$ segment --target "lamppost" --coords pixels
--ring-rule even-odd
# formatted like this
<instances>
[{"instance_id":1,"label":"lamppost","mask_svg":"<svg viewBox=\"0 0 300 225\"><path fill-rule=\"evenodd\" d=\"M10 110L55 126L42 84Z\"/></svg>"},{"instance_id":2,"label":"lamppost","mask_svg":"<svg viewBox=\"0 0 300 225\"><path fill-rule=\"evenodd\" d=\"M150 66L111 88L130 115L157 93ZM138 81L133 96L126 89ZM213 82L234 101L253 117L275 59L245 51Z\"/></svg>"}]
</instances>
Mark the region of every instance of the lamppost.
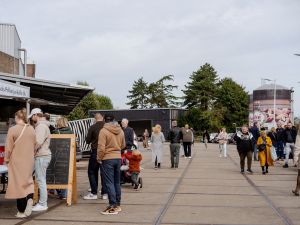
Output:
<instances>
[{"instance_id":1,"label":"lamppost","mask_svg":"<svg viewBox=\"0 0 300 225\"><path fill-rule=\"evenodd\" d=\"M273 122L275 129L277 125L276 122L276 96L277 92L276 88L277 90L276 83L276 79L272 80L267 78L263 78L262 80L272 82L273 80L274 86L274 93L273 108Z\"/></svg>"}]
</instances>

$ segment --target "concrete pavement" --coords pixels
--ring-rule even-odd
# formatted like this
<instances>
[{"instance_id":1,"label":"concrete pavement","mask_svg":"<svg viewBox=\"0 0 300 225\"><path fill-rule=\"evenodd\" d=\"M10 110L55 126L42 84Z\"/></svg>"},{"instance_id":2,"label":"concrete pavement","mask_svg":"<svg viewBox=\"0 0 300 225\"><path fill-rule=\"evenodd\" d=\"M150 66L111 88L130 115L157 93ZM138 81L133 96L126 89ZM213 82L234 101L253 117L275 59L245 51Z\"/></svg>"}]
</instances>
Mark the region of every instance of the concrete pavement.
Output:
<instances>
[{"instance_id":1,"label":"concrete pavement","mask_svg":"<svg viewBox=\"0 0 300 225\"><path fill-rule=\"evenodd\" d=\"M164 161L160 170L154 170L151 160L151 150L142 150L144 159L142 175L144 182L144 187L138 191L134 191L130 185L125 185L122 189L122 212L118 215L105 216L100 214L100 210L104 209L107 203L105 200L87 201L81 199L88 189L87 166L87 161L82 161L77 165L78 177L78 185L79 201L77 205L66 207L64 202L54 198L50 198L50 208L46 213L36 214L25 220L18 220L13 217L16 212L15 201L9 201L0 196L0 224L31 224L56 225L103 224L141 225L162 224L166 225L221 224L225 225L233 224L262 225L289 224L300 225L300 198L292 195L291 190L295 187L296 173L296 168L283 169L279 162L269 169L269 175L262 176L258 162L253 162L254 175L240 174L238 155L234 146L229 144L229 157L220 159L217 146L211 143L207 152L202 144L196 144L193 149L193 159L180 159L180 168L176 170L170 169L170 165L168 144L165 144Z\"/></svg>"}]
</instances>

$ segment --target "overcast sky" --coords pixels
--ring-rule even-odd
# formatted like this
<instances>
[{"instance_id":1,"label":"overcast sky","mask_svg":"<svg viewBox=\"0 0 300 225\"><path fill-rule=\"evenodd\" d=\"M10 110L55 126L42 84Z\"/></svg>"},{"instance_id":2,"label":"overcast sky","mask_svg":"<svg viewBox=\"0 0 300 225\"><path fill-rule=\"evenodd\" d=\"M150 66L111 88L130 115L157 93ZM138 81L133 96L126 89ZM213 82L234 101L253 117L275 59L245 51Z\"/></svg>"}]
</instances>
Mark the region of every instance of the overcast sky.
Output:
<instances>
[{"instance_id":1,"label":"overcast sky","mask_svg":"<svg viewBox=\"0 0 300 225\"><path fill-rule=\"evenodd\" d=\"M295 107L296 115L300 114L300 78L300 57L294 56L293 53L300 53L300 0L250 0L130 0L124 1L112 0L103 1L97 0L87 0L83 1L65 0L38 1L28 0L0 0L0 22L15 24L21 37L23 47L27 49L29 58L37 64L37 78L74 83L79 80L85 80L96 88L97 92L111 97L116 108L126 108L126 97L133 81L142 76L148 81L155 81L163 75L174 74L176 83L182 89L189 78L190 74L206 62L210 63L217 71L220 77L229 76L246 87L247 91L251 91L260 85L262 77L276 79L278 83L288 87L295 87Z\"/></svg>"}]
</instances>

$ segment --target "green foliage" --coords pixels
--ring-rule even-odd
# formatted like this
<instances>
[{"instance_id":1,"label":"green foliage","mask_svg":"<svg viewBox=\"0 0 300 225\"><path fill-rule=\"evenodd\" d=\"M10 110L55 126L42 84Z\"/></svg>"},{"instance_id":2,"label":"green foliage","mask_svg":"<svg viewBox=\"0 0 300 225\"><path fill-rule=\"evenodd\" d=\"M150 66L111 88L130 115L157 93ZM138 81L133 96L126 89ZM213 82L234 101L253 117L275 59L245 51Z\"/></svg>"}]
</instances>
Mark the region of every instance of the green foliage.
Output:
<instances>
[{"instance_id":1,"label":"green foliage","mask_svg":"<svg viewBox=\"0 0 300 225\"><path fill-rule=\"evenodd\" d=\"M219 80L217 73L213 67L207 63L190 76L191 81L185 86L186 90L183 91L184 95L184 105L188 107L188 110L184 117L180 118L180 125L187 123L194 127L197 131L202 131L206 129L214 132L218 131L221 127L225 126L229 132L235 131L233 123L235 123L239 126L246 122L248 117L248 95L244 87L238 84L230 78L226 78Z\"/></svg>"},{"instance_id":2,"label":"green foliage","mask_svg":"<svg viewBox=\"0 0 300 225\"><path fill-rule=\"evenodd\" d=\"M175 76L171 75L166 75L157 81L149 84L149 85L144 81L142 77L133 83L132 90L129 91L130 95L126 96L131 100L126 104L130 105L131 109L142 108L161 108L176 107L178 98L173 95L173 90L179 87L171 84Z\"/></svg>"},{"instance_id":3,"label":"green foliage","mask_svg":"<svg viewBox=\"0 0 300 225\"><path fill-rule=\"evenodd\" d=\"M212 104L215 99L216 89L216 83L218 79L218 77L217 73L214 69L210 64L206 63L190 76L191 81L186 85L185 86L186 90L183 91L184 95L184 106L187 106L189 108L196 107L204 110L208 110L212 105Z\"/></svg>"},{"instance_id":4,"label":"green foliage","mask_svg":"<svg viewBox=\"0 0 300 225\"><path fill-rule=\"evenodd\" d=\"M76 120L81 119L88 118L88 111L90 110L103 109L113 109L113 105L111 100L109 97L95 93L96 92L91 92L83 98L80 102L73 110L68 116L69 121L70 120ZM86 85L83 86L88 86L88 84L86 83L88 82L84 82ZM83 85L78 82L77 82L78 85Z\"/></svg>"},{"instance_id":5,"label":"green foliage","mask_svg":"<svg viewBox=\"0 0 300 225\"><path fill-rule=\"evenodd\" d=\"M133 109L138 109L138 108L142 109L146 107L148 99L148 86L147 82L144 81L143 77L141 77L136 81L134 81L132 88L133 89L128 92L131 94L126 97L131 100L127 103L126 104L130 106L132 110Z\"/></svg>"}]
</instances>

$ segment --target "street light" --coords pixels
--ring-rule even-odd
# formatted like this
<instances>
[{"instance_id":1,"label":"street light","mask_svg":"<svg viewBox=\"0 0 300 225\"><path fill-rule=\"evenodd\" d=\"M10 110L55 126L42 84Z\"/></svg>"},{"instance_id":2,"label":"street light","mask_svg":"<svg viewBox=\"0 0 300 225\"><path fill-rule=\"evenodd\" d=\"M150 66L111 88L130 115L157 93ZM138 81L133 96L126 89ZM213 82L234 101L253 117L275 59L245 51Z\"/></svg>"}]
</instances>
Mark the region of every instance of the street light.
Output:
<instances>
[{"instance_id":1,"label":"street light","mask_svg":"<svg viewBox=\"0 0 300 225\"><path fill-rule=\"evenodd\" d=\"M262 78L262 80L272 82L273 80L274 84L274 95L273 110L273 123L275 128L277 126L276 121L276 96L277 92L276 88L277 90L276 83L276 79L272 80L267 78Z\"/></svg>"}]
</instances>

